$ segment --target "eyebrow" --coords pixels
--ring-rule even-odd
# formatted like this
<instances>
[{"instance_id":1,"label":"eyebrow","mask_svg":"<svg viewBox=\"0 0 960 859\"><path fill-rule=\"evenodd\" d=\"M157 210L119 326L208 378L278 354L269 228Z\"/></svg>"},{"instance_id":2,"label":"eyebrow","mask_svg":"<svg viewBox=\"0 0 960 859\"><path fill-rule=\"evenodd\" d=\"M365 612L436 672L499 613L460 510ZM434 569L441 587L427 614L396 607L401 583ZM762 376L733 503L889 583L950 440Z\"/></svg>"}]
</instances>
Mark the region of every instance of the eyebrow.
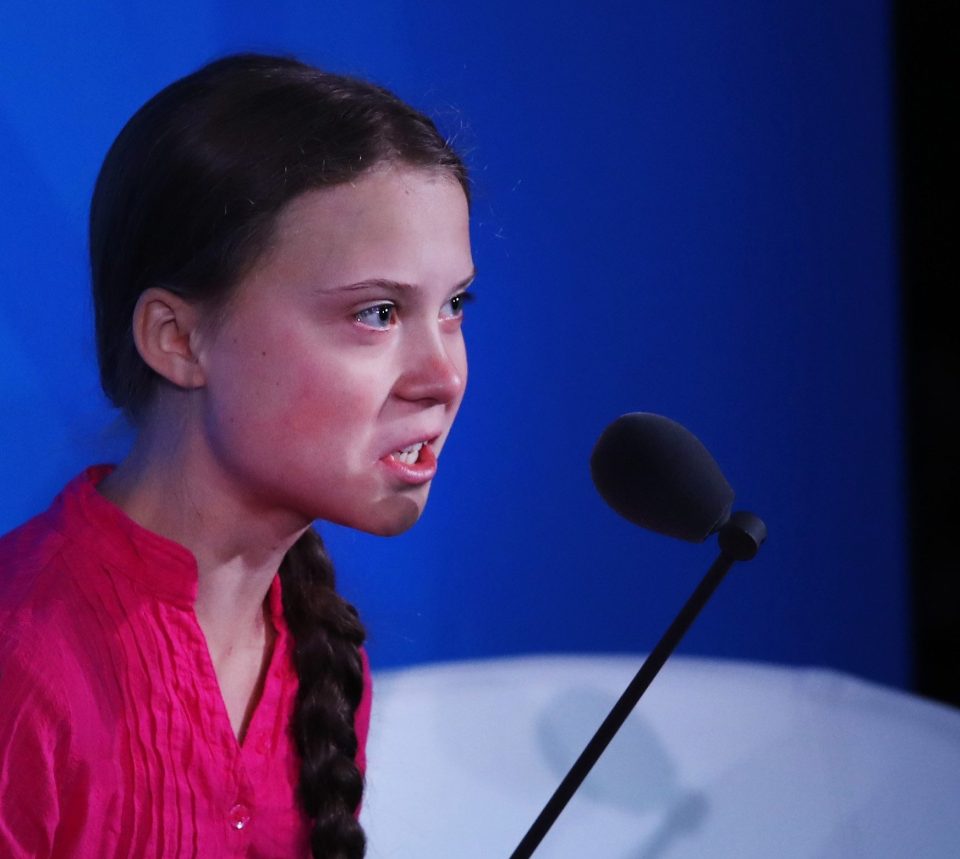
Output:
<instances>
[{"instance_id":1,"label":"eyebrow","mask_svg":"<svg viewBox=\"0 0 960 859\"><path fill-rule=\"evenodd\" d=\"M400 293L419 289L417 285L381 278L373 278L353 283L341 285L321 290L323 292L332 293L358 291L364 289L377 288L395 291ZM453 286L453 290L462 290L470 286L476 277L477 273L475 267L471 274L462 281Z\"/></svg>"}]
</instances>

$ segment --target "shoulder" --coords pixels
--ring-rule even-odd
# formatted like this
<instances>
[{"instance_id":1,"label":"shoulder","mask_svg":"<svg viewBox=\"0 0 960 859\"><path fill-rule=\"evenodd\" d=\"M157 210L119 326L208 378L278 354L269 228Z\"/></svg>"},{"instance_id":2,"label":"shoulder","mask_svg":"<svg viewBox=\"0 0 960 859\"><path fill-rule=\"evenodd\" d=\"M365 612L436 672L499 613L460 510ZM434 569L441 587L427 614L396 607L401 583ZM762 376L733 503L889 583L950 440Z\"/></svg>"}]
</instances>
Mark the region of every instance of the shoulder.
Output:
<instances>
[{"instance_id":1,"label":"shoulder","mask_svg":"<svg viewBox=\"0 0 960 859\"><path fill-rule=\"evenodd\" d=\"M18 603L42 590L44 578L65 572L64 556L72 551L76 557L99 543L98 536L81 541L80 537L87 529L84 497L95 493L94 485L111 467L93 466L71 480L56 497L48 509L0 537L0 612L8 611Z\"/></svg>"},{"instance_id":2,"label":"shoulder","mask_svg":"<svg viewBox=\"0 0 960 859\"><path fill-rule=\"evenodd\" d=\"M363 680L363 693L355 714L354 725L358 743L357 764L362 773L366 771L366 748L371 716L373 689L372 676L368 656L365 648L361 647L360 654L362 662Z\"/></svg>"},{"instance_id":3,"label":"shoulder","mask_svg":"<svg viewBox=\"0 0 960 859\"><path fill-rule=\"evenodd\" d=\"M41 733L54 725L62 725L68 696L61 681L70 671L63 663L64 649L61 644L74 612L64 604L71 589L64 577L66 571L62 559L63 536L49 528L41 515L0 538L0 700L5 703L0 709L0 746L6 745L3 731L22 730L28 726L39 727Z\"/></svg>"},{"instance_id":4,"label":"shoulder","mask_svg":"<svg viewBox=\"0 0 960 859\"><path fill-rule=\"evenodd\" d=\"M0 702L0 724L11 730L14 721L18 730L30 729L47 734L55 726L61 733L71 722L69 715L83 697L86 672L80 670L78 655L97 633L98 625L93 622L89 605L77 583L70 555L78 551L59 526L55 506L0 538Z\"/></svg>"},{"instance_id":5,"label":"shoulder","mask_svg":"<svg viewBox=\"0 0 960 859\"><path fill-rule=\"evenodd\" d=\"M36 517L0 538L0 672L3 676L2 686L9 686L9 674L44 666L41 675L48 676L57 671L59 646L76 616L76 610L69 605L75 601L68 566L64 557L66 538L53 524L49 512ZM8 691L0 691L0 700L11 701Z\"/></svg>"},{"instance_id":6,"label":"shoulder","mask_svg":"<svg viewBox=\"0 0 960 859\"><path fill-rule=\"evenodd\" d=\"M365 705L369 708L372 697L372 674L368 655L365 647L360 646L359 650L362 664L363 688L363 696L360 705L361 708Z\"/></svg>"},{"instance_id":7,"label":"shoulder","mask_svg":"<svg viewBox=\"0 0 960 859\"><path fill-rule=\"evenodd\" d=\"M90 596L103 588L98 577L91 574L100 569L98 552L105 539L101 532L92 532L79 499L100 469L94 468L86 471L68 484L47 510L0 537L0 651L19 646L25 653L34 642L40 644L46 657L52 658L62 641L88 637L92 627Z\"/></svg>"},{"instance_id":8,"label":"shoulder","mask_svg":"<svg viewBox=\"0 0 960 859\"><path fill-rule=\"evenodd\" d=\"M6 534L0 537L0 618L34 593L46 570L56 563L65 541L64 535L56 528L48 511L37 516Z\"/></svg>"},{"instance_id":9,"label":"shoulder","mask_svg":"<svg viewBox=\"0 0 960 859\"><path fill-rule=\"evenodd\" d=\"M81 604L73 572L83 547L76 546L64 529L58 500L52 507L0 538L0 654L9 653L11 647L20 648L27 655L33 645L44 645L41 650L47 653L56 649L56 644L76 621Z\"/></svg>"}]
</instances>

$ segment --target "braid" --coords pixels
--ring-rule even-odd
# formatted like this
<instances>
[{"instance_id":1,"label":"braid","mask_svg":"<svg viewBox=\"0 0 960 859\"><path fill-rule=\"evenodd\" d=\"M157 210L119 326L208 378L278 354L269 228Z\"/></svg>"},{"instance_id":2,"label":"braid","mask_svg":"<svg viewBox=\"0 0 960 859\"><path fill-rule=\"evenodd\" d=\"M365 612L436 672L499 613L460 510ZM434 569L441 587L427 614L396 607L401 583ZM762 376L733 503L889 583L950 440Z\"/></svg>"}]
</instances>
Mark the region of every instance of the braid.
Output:
<instances>
[{"instance_id":1,"label":"braid","mask_svg":"<svg viewBox=\"0 0 960 859\"><path fill-rule=\"evenodd\" d=\"M363 793L363 779L355 761L358 745L353 719L363 693L362 661L359 649L366 635L355 609L334 591L334 569L318 533L310 527L286 554L280 570L284 616L295 643L295 664L300 683L291 727L301 760L299 793L301 805L312 824L311 846L314 859L362 859L365 853L365 835L355 816Z\"/></svg>"}]
</instances>

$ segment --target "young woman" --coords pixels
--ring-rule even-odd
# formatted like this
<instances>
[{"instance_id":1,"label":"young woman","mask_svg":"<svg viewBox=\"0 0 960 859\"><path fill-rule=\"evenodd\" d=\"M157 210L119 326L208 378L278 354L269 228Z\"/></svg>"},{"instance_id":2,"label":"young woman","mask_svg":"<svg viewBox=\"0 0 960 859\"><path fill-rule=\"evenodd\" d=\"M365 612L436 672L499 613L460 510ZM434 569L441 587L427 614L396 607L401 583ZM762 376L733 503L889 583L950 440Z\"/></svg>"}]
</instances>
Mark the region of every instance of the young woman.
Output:
<instances>
[{"instance_id":1,"label":"young woman","mask_svg":"<svg viewBox=\"0 0 960 859\"><path fill-rule=\"evenodd\" d=\"M401 533L418 519L464 391L467 367L460 318L474 272L469 241L467 180L463 164L428 119L380 88L275 57L244 55L221 59L170 85L136 113L113 144L99 176L91 208L90 243L98 352L103 388L138 428L133 450L117 467L93 467L70 483L49 510L0 540L0 856L18 857L361 857L366 849L358 819L371 685L358 615L334 590L332 567L311 522L320 518L381 535Z\"/></svg>"}]
</instances>

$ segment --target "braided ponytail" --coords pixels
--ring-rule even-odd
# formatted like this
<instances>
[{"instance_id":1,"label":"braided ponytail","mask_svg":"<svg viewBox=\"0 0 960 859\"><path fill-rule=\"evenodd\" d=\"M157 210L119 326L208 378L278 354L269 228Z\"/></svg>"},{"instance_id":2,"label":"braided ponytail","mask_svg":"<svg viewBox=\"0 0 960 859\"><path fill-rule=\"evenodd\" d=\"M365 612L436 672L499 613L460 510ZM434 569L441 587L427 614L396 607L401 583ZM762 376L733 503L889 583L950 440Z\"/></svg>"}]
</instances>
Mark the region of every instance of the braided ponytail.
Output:
<instances>
[{"instance_id":1,"label":"braided ponytail","mask_svg":"<svg viewBox=\"0 0 960 859\"><path fill-rule=\"evenodd\" d=\"M353 721L363 693L363 668L359 649L366 635L355 609L334 591L334 569L318 533L310 527L288 552L280 568L285 619L295 642L295 664L300 682L291 729L301 758L300 803L312 823L311 846L314 859L361 859L365 852L365 835L355 816L363 793L363 779L356 763L358 745Z\"/></svg>"}]
</instances>

